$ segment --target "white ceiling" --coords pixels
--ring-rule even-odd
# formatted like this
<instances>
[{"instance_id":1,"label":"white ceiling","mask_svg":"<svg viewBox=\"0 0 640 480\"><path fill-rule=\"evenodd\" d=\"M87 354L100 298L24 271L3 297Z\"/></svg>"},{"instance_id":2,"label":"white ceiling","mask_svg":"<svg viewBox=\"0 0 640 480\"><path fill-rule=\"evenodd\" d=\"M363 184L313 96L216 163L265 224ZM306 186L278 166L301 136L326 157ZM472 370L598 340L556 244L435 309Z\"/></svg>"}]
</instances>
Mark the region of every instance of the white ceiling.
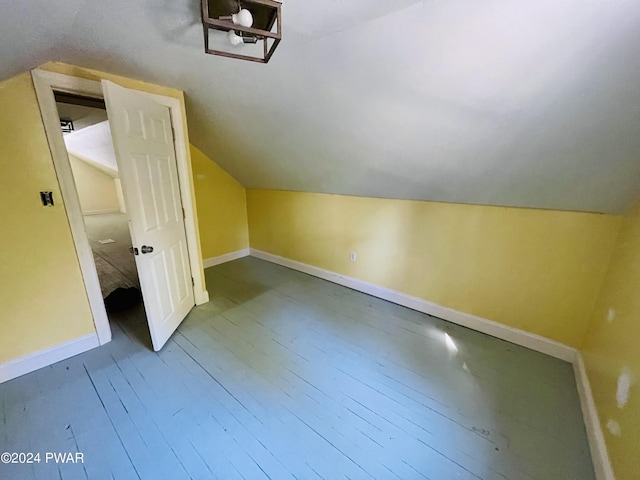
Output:
<instances>
[{"instance_id":1,"label":"white ceiling","mask_svg":"<svg viewBox=\"0 0 640 480\"><path fill-rule=\"evenodd\" d=\"M64 136L64 140L69 153L111 176L115 178L119 178L118 168L110 130L109 122L106 120L74 132L68 134Z\"/></svg>"},{"instance_id":2,"label":"white ceiling","mask_svg":"<svg viewBox=\"0 0 640 480\"><path fill-rule=\"evenodd\" d=\"M75 133L85 128L107 120L107 115L105 109L67 103L56 102L58 113L60 118L63 119L71 120L74 128L74 132L65 133L65 136Z\"/></svg>"},{"instance_id":3,"label":"white ceiling","mask_svg":"<svg viewBox=\"0 0 640 480\"><path fill-rule=\"evenodd\" d=\"M65 143L68 153L115 178L119 178L118 167L112 141L110 127L105 109L73 104L57 102L56 106L61 119L70 119L73 123L74 131L63 134Z\"/></svg>"},{"instance_id":4,"label":"white ceiling","mask_svg":"<svg viewBox=\"0 0 640 480\"><path fill-rule=\"evenodd\" d=\"M640 0L422 0L285 0L283 4L283 40L268 66L204 55L198 0L161 0L138 2L127 0L0 0L0 79L53 59L176 87L185 90L191 141L246 186L387 197L618 213L624 213L640 195Z\"/></svg>"}]
</instances>

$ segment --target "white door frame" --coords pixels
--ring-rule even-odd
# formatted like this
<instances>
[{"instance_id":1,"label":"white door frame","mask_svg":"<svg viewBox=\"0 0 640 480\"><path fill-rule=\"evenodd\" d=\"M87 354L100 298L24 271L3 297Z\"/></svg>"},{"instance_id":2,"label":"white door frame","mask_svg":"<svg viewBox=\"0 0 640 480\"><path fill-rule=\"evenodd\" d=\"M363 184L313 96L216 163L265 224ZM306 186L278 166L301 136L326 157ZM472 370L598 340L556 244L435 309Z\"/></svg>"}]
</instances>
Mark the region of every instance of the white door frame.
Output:
<instances>
[{"instance_id":1,"label":"white door frame","mask_svg":"<svg viewBox=\"0 0 640 480\"><path fill-rule=\"evenodd\" d=\"M82 274L100 346L111 340L111 331L98 278L92 251L86 232L76 187L59 121L59 117L53 91L57 91L103 99L101 82L36 69L31 72L46 134L51 152ZM198 248L196 220L192 200L192 188L190 178L188 143L183 128L186 120L183 116L180 101L175 98L158 95L140 91L144 95L169 108L174 135L180 192L185 218L185 229L196 305L208 302L209 296L202 279L203 267Z\"/></svg>"}]
</instances>

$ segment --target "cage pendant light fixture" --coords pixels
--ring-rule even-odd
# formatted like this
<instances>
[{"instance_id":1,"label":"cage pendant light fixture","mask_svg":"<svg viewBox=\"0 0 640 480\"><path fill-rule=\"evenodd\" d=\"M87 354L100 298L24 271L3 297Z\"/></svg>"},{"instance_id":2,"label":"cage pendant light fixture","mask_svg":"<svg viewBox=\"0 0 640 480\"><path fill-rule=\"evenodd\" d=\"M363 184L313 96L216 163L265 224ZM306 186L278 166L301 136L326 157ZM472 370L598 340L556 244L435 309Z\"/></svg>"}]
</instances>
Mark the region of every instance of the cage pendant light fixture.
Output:
<instances>
[{"instance_id":1,"label":"cage pendant light fixture","mask_svg":"<svg viewBox=\"0 0 640 480\"><path fill-rule=\"evenodd\" d=\"M205 53L257 62L266 63L270 60L281 39L281 3L273 0L201 0L204 35Z\"/></svg>"}]
</instances>

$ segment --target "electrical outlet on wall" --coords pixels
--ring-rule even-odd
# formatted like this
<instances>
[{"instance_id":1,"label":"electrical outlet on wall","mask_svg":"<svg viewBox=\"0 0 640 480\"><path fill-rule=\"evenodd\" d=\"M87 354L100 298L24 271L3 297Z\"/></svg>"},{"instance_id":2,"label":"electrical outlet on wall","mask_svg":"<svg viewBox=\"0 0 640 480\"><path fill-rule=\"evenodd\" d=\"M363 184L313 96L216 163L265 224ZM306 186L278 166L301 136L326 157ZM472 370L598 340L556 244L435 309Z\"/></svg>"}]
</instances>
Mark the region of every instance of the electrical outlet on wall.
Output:
<instances>
[{"instance_id":1,"label":"electrical outlet on wall","mask_svg":"<svg viewBox=\"0 0 640 480\"><path fill-rule=\"evenodd\" d=\"M350 255L350 260L351 262L355 262L357 258L357 256L356 252L351 252Z\"/></svg>"}]
</instances>

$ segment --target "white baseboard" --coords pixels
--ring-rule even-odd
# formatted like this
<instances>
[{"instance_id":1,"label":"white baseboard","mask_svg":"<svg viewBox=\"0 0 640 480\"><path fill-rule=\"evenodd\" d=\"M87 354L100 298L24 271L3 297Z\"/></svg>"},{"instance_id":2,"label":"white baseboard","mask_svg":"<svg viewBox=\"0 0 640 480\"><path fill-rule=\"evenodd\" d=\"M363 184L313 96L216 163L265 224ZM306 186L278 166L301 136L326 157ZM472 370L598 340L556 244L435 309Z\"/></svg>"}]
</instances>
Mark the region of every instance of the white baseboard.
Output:
<instances>
[{"instance_id":1,"label":"white baseboard","mask_svg":"<svg viewBox=\"0 0 640 480\"><path fill-rule=\"evenodd\" d=\"M119 209L106 209L102 210L83 210L82 213L83 216L95 215L108 214L121 213Z\"/></svg>"},{"instance_id":2,"label":"white baseboard","mask_svg":"<svg viewBox=\"0 0 640 480\"><path fill-rule=\"evenodd\" d=\"M597 480L615 480L615 476L612 469L607 450L603 432L596 408L584 362L581 353L577 352L573 366L583 415L592 459Z\"/></svg>"},{"instance_id":3,"label":"white baseboard","mask_svg":"<svg viewBox=\"0 0 640 480\"><path fill-rule=\"evenodd\" d=\"M1 364L0 365L0 383L4 382L66 359L99 346L98 335L94 333L53 347Z\"/></svg>"},{"instance_id":4,"label":"white baseboard","mask_svg":"<svg viewBox=\"0 0 640 480\"><path fill-rule=\"evenodd\" d=\"M426 300L350 277L344 276L324 269L255 249L250 249L250 254L255 257L315 276L388 301L422 312L448 321L534 350L571 363L575 359L576 349L547 338L508 326L470 314L462 312L430 302Z\"/></svg>"},{"instance_id":5,"label":"white baseboard","mask_svg":"<svg viewBox=\"0 0 640 480\"><path fill-rule=\"evenodd\" d=\"M208 303L210 299L209 295L207 290L198 291L200 290L194 290L195 303L196 305L200 305Z\"/></svg>"},{"instance_id":6,"label":"white baseboard","mask_svg":"<svg viewBox=\"0 0 640 480\"><path fill-rule=\"evenodd\" d=\"M245 257L250 255L250 249L248 248L243 249L232 252L218 256L209 258L203 260L203 264L204 268L208 268L224 263L241 258Z\"/></svg>"}]
</instances>

